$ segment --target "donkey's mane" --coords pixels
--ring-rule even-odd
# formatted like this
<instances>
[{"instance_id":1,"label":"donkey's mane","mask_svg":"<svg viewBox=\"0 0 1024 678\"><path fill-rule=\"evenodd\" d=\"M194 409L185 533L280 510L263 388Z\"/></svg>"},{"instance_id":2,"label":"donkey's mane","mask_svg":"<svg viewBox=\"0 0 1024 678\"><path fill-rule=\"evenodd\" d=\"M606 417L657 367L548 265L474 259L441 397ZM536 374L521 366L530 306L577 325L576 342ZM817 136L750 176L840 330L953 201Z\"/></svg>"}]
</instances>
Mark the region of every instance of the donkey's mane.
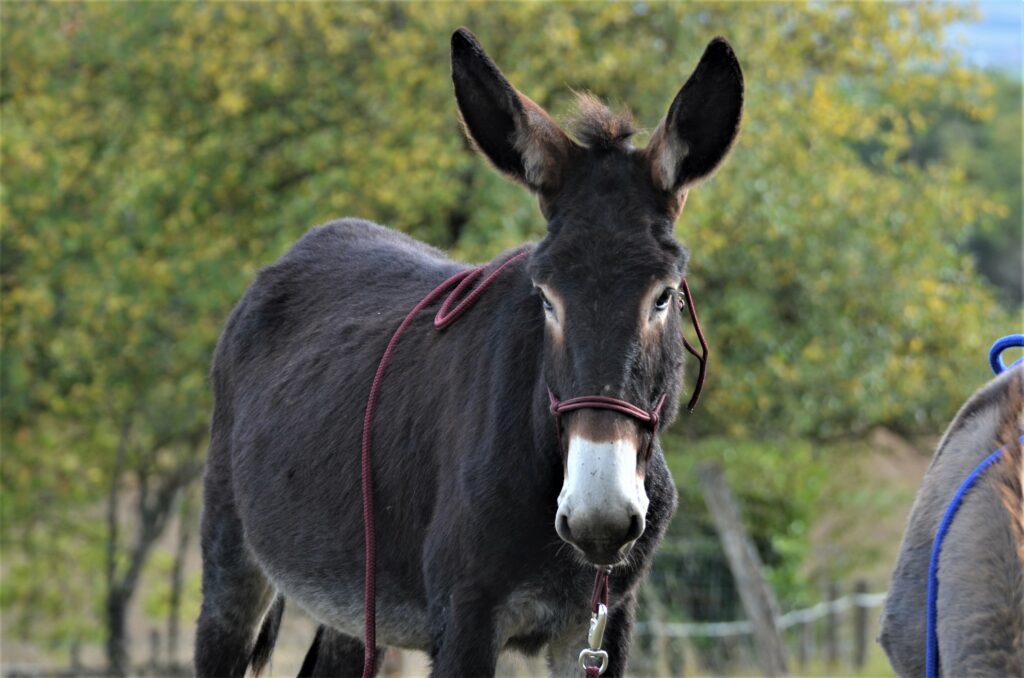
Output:
<instances>
[{"instance_id":1,"label":"donkey's mane","mask_svg":"<svg viewBox=\"0 0 1024 678\"><path fill-rule=\"evenodd\" d=\"M630 138L637 132L630 111L624 108L618 112L613 112L595 96L589 93L577 93L575 107L567 122L568 129L582 145L593 148L605 148L622 147L628 145Z\"/></svg>"},{"instance_id":2,"label":"donkey's mane","mask_svg":"<svg viewBox=\"0 0 1024 678\"><path fill-rule=\"evenodd\" d=\"M1022 375L1019 369L1011 380L1006 401L1003 405L1002 419L998 434L998 442L1004 451L992 480L999 492L1002 500L1010 515L1012 528L1017 541L1019 559L1024 565L1024 449L1019 438L1022 424L1024 420L1024 397L1022 397Z\"/></svg>"}]
</instances>

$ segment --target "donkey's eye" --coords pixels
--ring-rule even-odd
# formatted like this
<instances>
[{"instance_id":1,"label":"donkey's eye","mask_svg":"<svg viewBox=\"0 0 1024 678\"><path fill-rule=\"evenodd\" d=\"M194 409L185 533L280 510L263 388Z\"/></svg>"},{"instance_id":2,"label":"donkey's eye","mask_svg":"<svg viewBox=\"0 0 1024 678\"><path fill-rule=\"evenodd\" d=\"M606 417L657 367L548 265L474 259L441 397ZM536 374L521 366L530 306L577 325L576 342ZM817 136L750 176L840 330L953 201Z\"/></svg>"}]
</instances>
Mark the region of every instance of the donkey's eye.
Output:
<instances>
[{"instance_id":1,"label":"donkey's eye","mask_svg":"<svg viewBox=\"0 0 1024 678\"><path fill-rule=\"evenodd\" d=\"M655 302L655 308L659 311L663 311L667 309L675 291L671 288L665 288Z\"/></svg>"},{"instance_id":2,"label":"donkey's eye","mask_svg":"<svg viewBox=\"0 0 1024 678\"><path fill-rule=\"evenodd\" d=\"M545 311L549 313L554 313L554 308L550 301L546 296L542 290L538 287L536 289L539 296L541 300L542 305Z\"/></svg>"}]
</instances>

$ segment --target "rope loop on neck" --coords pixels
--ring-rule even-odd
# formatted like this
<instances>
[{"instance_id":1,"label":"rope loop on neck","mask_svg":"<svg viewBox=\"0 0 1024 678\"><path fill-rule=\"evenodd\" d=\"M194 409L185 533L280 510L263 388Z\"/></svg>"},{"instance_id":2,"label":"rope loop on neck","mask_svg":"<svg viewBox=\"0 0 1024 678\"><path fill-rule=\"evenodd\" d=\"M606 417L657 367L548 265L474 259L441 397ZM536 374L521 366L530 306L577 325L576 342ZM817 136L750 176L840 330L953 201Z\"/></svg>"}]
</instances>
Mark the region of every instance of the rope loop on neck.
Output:
<instances>
[{"instance_id":1,"label":"rope loop on neck","mask_svg":"<svg viewBox=\"0 0 1024 678\"><path fill-rule=\"evenodd\" d=\"M486 267L482 266L468 270L454 277L461 277L454 289L446 296L434 318L434 327L438 330L442 330L454 323L470 308L474 305L487 289L504 270L520 259L528 255L529 251L524 251L511 257L493 270L481 283L460 301L458 301L483 273Z\"/></svg>"}]
</instances>

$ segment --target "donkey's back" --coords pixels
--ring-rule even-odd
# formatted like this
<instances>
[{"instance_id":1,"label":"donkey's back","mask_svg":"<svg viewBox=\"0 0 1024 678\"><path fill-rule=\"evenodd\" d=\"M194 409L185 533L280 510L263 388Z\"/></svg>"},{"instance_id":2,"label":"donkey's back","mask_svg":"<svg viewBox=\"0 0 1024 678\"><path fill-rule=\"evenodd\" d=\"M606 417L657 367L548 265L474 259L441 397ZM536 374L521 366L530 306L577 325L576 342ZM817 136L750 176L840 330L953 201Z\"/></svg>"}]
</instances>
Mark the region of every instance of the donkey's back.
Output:
<instances>
[{"instance_id":1,"label":"donkey's back","mask_svg":"<svg viewBox=\"0 0 1024 678\"><path fill-rule=\"evenodd\" d=\"M937 602L939 659L944 676L995 676L1024 675L1024 565L1022 561L1022 522L1021 471L1018 440L1024 423L1024 367L1017 367L997 377L979 391L963 406L941 440L912 509L882 617L881 641L895 670L902 676L920 676L925 674L928 570L934 538L941 519L957 488L986 457L1002 446L1010 449L968 492L944 540L939 565L940 584Z\"/></svg>"},{"instance_id":2,"label":"donkey's back","mask_svg":"<svg viewBox=\"0 0 1024 678\"><path fill-rule=\"evenodd\" d=\"M270 343L267 349L278 348L282 342L308 341L308 334L330 322L361 324L381 315L398 316L402 310L401 301L416 298L436 280L464 267L451 261L439 250L397 231L361 219L342 219L311 229L284 256L260 272L229 319L215 359L215 370L227 359L234 365L257 356L259 346L239 345L243 339Z\"/></svg>"},{"instance_id":3,"label":"donkey's back","mask_svg":"<svg viewBox=\"0 0 1024 678\"><path fill-rule=\"evenodd\" d=\"M219 404L229 402L241 385L278 389L287 385L288 377L310 360L365 353L370 366L375 349L366 343L379 344L388 338L381 328L392 328L409 306L435 284L465 266L450 261L441 251L393 230L359 219L342 219L311 229L281 259L261 270L229 318L216 351L213 368L215 395Z\"/></svg>"}]
</instances>

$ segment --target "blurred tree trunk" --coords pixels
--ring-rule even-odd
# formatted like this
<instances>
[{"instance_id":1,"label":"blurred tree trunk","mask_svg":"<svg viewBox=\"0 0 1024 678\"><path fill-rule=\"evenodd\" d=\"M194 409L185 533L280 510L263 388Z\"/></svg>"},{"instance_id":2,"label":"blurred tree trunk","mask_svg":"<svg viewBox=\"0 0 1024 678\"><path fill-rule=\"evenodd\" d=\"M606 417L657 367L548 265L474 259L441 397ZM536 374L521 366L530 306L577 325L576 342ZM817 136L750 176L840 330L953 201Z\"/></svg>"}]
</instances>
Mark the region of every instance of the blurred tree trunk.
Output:
<instances>
[{"instance_id":1,"label":"blurred tree trunk","mask_svg":"<svg viewBox=\"0 0 1024 678\"><path fill-rule=\"evenodd\" d=\"M195 494L193 488L189 487L184 490L179 515L178 538L171 575L171 583L169 609L167 624L167 659L170 665L176 665L179 659L178 654L180 630L180 610L184 578L185 562L195 529Z\"/></svg>"},{"instance_id":2,"label":"blurred tree trunk","mask_svg":"<svg viewBox=\"0 0 1024 678\"><path fill-rule=\"evenodd\" d=\"M760 557L742 522L736 500L726 481L722 467L718 463L706 462L697 466L697 475L715 527L718 532L746 612L753 626L758 659L765 676L788 676L786 649L778 623L779 609L774 593L765 578Z\"/></svg>"},{"instance_id":3,"label":"blurred tree trunk","mask_svg":"<svg viewBox=\"0 0 1024 678\"><path fill-rule=\"evenodd\" d=\"M118 566L119 540L119 516L121 497L124 490L122 479L126 465L130 431L130 420L126 420L118 447L108 499L107 589L106 610L107 641L106 645L108 669L111 676L127 676L130 666L128 648L129 638L127 624L128 609L137 587L144 566L153 546L165 530L179 493L197 478L202 467L197 458L198 442L187 444L187 454L171 469L158 472L155 466L156 456L165 446L162 440L151 446L140 457L135 473L137 484L137 524L133 542L129 547L127 560L123 568Z\"/></svg>"},{"instance_id":4,"label":"blurred tree trunk","mask_svg":"<svg viewBox=\"0 0 1024 678\"><path fill-rule=\"evenodd\" d=\"M126 652L122 592L117 583L117 557L120 532L119 527L119 519L121 492L121 478L124 469L131 424L131 416L126 416L123 421L117 447L108 496L107 509L106 588L106 616L107 636L106 651L109 671L113 675L125 675L127 660Z\"/></svg>"}]
</instances>

